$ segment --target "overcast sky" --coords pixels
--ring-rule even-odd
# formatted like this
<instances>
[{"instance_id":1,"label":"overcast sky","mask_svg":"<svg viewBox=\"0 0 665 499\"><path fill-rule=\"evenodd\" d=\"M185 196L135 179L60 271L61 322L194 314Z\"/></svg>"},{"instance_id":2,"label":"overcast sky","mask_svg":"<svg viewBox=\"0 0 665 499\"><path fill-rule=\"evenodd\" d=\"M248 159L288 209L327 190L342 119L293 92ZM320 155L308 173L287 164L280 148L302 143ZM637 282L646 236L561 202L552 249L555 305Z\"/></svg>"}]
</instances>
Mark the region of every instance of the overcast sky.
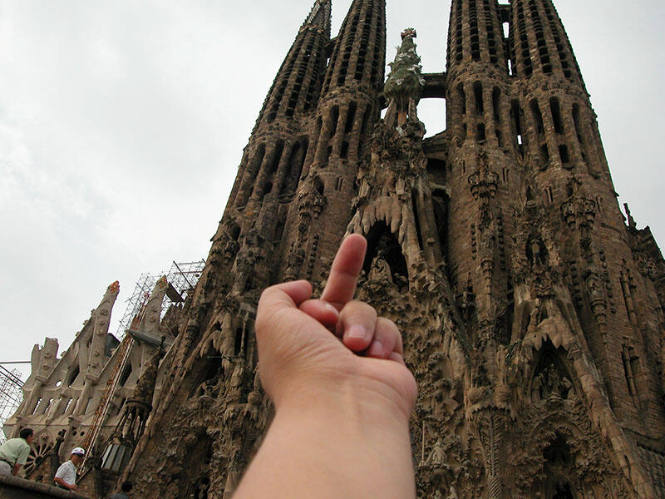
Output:
<instances>
[{"instance_id":1,"label":"overcast sky","mask_svg":"<svg viewBox=\"0 0 665 499\"><path fill-rule=\"evenodd\" d=\"M120 279L121 291L114 313L117 321L140 273L167 270L172 260L189 261L207 257L211 237L225 206L241 154L269 86L313 0L255 0L240 2L228 0L0 0L0 335L0 361L28 359L33 343L42 343L45 336L57 337L64 351L112 281ZM658 241L665 242L663 159L665 155L664 117L665 113L665 3L661 0L637 0L628 3L603 0L557 0L556 5L568 31L596 110L617 192L628 202L639 225L650 225ZM418 30L418 46L426 73L445 69L445 45L450 2L438 0L388 1L388 59L392 61L402 28L413 26ZM432 100L421 103L421 116L431 135L445 128L443 100ZM333 6L333 28L336 32L352 0L336 0Z\"/></svg>"}]
</instances>

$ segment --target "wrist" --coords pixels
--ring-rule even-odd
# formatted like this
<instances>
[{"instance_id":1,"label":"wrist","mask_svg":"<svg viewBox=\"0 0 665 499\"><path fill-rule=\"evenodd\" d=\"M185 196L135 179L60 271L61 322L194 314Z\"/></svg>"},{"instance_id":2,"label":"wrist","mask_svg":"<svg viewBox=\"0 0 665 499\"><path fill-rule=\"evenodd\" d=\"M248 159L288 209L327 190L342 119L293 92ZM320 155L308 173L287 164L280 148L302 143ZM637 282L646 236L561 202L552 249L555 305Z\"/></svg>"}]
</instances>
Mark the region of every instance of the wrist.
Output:
<instances>
[{"instance_id":1,"label":"wrist","mask_svg":"<svg viewBox=\"0 0 665 499\"><path fill-rule=\"evenodd\" d=\"M340 378L333 380L323 380L310 379L303 383L289 386L275 402L276 416L285 416L317 421L340 419L346 426L364 427L370 423L374 428L383 427L387 429L408 428L410 413L409 403L404 403L394 389L382 382L369 379Z\"/></svg>"}]
</instances>

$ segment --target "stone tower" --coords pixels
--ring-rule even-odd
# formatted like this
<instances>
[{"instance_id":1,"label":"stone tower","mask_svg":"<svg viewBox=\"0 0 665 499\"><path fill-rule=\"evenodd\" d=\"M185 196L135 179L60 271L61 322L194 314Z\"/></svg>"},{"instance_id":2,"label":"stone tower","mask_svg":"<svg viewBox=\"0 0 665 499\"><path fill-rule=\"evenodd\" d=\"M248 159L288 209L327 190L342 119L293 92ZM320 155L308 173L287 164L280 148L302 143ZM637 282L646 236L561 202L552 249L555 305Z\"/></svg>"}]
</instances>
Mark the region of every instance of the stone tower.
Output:
<instances>
[{"instance_id":1,"label":"stone tower","mask_svg":"<svg viewBox=\"0 0 665 499\"><path fill-rule=\"evenodd\" d=\"M354 0L337 37L330 39L331 1L316 0L274 80L240 163L238 175L197 289L182 311L178 335L159 364L152 408L145 430L121 478L131 477L140 495L171 497L230 497L273 416L257 377L253 324L258 296L265 286L287 279L308 278L318 287L342 237L349 231L364 234L370 243L358 294L399 325L404 335L407 361L419 381L419 400L411 424L418 492L421 497L665 497L665 376L665 262L648 228L640 231L628 212L627 225L617 203L594 113L565 30L550 0L452 0L446 73L422 74L413 29L407 29L385 82L385 0ZM427 139L416 109L420 98L446 98L446 131Z\"/></svg>"}]
</instances>

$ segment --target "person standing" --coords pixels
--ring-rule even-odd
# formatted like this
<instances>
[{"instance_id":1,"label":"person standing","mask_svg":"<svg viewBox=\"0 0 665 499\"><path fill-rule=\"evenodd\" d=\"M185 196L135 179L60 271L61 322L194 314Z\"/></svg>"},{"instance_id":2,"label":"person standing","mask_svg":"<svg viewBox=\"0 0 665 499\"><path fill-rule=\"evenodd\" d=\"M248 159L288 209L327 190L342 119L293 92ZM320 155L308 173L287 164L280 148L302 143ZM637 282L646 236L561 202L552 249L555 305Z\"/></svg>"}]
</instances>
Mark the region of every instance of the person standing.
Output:
<instances>
[{"instance_id":1,"label":"person standing","mask_svg":"<svg viewBox=\"0 0 665 499\"><path fill-rule=\"evenodd\" d=\"M19 438L7 440L0 448L0 475L17 475L21 467L25 465L30 452L32 442L34 438L34 431L29 428L25 428L20 431Z\"/></svg>"},{"instance_id":2,"label":"person standing","mask_svg":"<svg viewBox=\"0 0 665 499\"><path fill-rule=\"evenodd\" d=\"M76 484L77 473L77 469L83 460L86 451L81 447L77 447L72 450L70 458L71 459L60 465L55 475L54 480L55 483L62 488L70 490L77 490L78 488Z\"/></svg>"}]
</instances>

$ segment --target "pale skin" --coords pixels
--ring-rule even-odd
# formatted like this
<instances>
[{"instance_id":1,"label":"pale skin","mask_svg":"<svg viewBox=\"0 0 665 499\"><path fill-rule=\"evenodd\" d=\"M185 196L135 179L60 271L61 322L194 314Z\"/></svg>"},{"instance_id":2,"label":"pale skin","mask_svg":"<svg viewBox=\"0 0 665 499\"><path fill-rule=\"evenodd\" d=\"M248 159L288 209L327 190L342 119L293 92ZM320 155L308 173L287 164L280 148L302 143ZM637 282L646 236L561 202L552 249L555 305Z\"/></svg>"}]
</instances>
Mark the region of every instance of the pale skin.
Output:
<instances>
[{"instance_id":1,"label":"pale skin","mask_svg":"<svg viewBox=\"0 0 665 499\"><path fill-rule=\"evenodd\" d=\"M256 329L259 357L259 370L263 386L275 405L275 417L257 454L248 469L235 494L235 498L297 498L301 497L334 498L415 498L415 486L408 423L417 393L414 377L404 363L401 333L393 322L379 316L369 304L352 300L366 250L366 240L360 235L351 235L344 240L333 263L326 287L320 299L311 299L312 287L307 281L283 283L267 289L262 294L257 312Z\"/></svg>"},{"instance_id":2,"label":"pale skin","mask_svg":"<svg viewBox=\"0 0 665 499\"><path fill-rule=\"evenodd\" d=\"M75 484L69 484L60 478L54 478L54 482L59 485L65 488L73 491L78 490L78 486ZM70 461L77 467L80 465L83 460L83 457L77 454L72 454L70 457Z\"/></svg>"},{"instance_id":3,"label":"pale skin","mask_svg":"<svg viewBox=\"0 0 665 499\"><path fill-rule=\"evenodd\" d=\"M12 475L17 476L22 466L21 464L15 463L12 469ZM31 446L34 440L34 434L32 434L25 438L26 443Z\"/></svg>"}]
</instances>

